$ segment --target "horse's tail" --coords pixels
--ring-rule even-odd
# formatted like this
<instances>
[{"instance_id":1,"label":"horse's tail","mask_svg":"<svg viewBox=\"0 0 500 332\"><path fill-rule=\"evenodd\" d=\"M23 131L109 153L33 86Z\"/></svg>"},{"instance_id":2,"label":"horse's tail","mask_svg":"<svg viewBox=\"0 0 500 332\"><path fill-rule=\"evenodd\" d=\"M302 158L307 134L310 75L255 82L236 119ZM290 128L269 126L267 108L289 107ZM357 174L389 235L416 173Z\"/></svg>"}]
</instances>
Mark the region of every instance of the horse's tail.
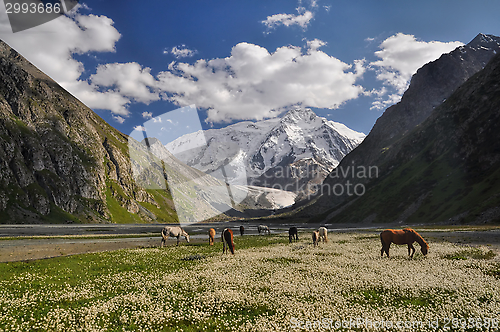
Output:
<instances>
[{"instance_id":1,"label":"horse's tail","mask_svg":"<svg viewBox=\"0 0 500 332\"><path fill-rule=\"evenodd\" d=\"M328 232L325 228L324 234L324 238L326 243L328 243Z\"/></svg>"},{"instance_id":2,"label":"horse's tail","mask_svg":"<svg viewBox=\"0 0 500 332\"><path fill-rule=\"evenodd\" d=\"M386 245L386 241L384 239L384 232L386 231L384 231L380 233L380 238L382 246L385 247Z\"/></svg>"}]
</instances>

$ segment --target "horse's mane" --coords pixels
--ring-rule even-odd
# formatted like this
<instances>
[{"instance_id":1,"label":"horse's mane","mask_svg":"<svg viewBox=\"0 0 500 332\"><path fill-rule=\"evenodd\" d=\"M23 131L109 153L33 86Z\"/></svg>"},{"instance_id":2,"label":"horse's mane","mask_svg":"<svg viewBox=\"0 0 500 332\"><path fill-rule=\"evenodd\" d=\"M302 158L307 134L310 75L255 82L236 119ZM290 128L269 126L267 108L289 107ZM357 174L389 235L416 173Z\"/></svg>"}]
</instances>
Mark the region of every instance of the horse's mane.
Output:
<instances>
[{"instance_id":1,"label":"horse's mane","mask_svg":"<svg viewBox=\"0 0 500 332\"><path fill-rule=\"evenodd\" d=\"M403 230L406 232L412 233L417 238L417 242L422 245L423 243L428 250L429 246L428 243L422 238L420 234L419 234L414 230L411 228L404 228Z\"/></svg>"}]
</instances>

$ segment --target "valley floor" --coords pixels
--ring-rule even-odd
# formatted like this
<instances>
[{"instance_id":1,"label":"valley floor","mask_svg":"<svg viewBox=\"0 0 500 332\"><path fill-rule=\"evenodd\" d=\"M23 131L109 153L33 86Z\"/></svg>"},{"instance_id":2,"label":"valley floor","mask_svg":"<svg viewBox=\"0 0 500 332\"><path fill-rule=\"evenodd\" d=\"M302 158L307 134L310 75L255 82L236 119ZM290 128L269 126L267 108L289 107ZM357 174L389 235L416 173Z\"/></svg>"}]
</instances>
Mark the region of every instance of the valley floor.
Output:
<instances>
[{"instance_id":1,"label":"valley floor","mask_svg":"<svg viewBox=\"0 0 500 332\"><path fill-rule=\"evenodd\" d=\"M443 330L474 331L478 330L497 331L500 323L500 263L497 259L498 229L447 229L442 227L420 231L430 244L429 254L424 258L418 248L414 258L408 260L406 246L391 246L391 258L381 257L378 230L331 232L328 243L313 247L308 233L299 233L300 241L289 245L287 234L235 237L236 255L222 255L220 242L210 247L203 238L175 247L173 239L167 248L158 248L158 238L144 237L145 241L155 240L153 246L22 262L0 263L0 331L226 331L377 330L432 331ZM448 233L459 238L465 245L445 242ZM1 240L0 244L12 241L24 242L29 240ZM471 248L473 239L482 245ZM116 244L121 241L107 241Z\"/></svg>"},{"instance_id":2,"label":"valley floor","mask_svg":"<svg viewBox=\"0 0 500 332\"><path fill-rule=\"evenodd\" d=\"M391 258L380 257L380 241L376 230L330 232L329 242L313 248L308 232L299 234L301 240L290 245L284 233L266 236L235 237L236 255L222 255L220 243L210 247L203 238L175 248L173 239L167 248L147 247L22 262L0 263L0 331L244 331L363 330L442 331L497 331L500 323L500 264L493 250L499 243L493 243L497 229L454 229L436 228L420 231L430 244L429 254L423 258L418 247L414 258L408 260L406 246L391 246ZM460 241L486 240L482 245L475 247L443 241L447 234L458 234Z\"/></svg>"},{"instance_id":3,"label":"valley floor","mask_svg":"<svg viewBox=\"0 0 500 332\"><path fill-rule=\"evenodd\" d=\"M0 225L0 234L5 237L0 237L0 262L9 262L42 259L86 253L112 251L122 249L153 247L159 246L162 238L158 235L163 225L119 225L93 226L89 225L61 226L50 226L45 233L41 232L43 225L15 226ZM494 259L500 261L500 226L478 227L472 227L442 226L434 228L430 226L418 230L421 235L430 242L448 242L466 246L486 246L496 254ZM204 224L190 227L191 240L191 244L200 244L208 242L207 230L212 227L218 230L224 227L233 226L235 237L239 236L238 227L230 224L216 223L218 224ZM377 235L381 229L343 229L334 230L330 229L330 235L334 236L335 232L363 232ZM280 233L286 235L286 224L271 225L272 234ZM246 234L257 235L256 228L259 223L246 225ZM303 237L309 238L309 234L305 234L306 225L301 225L300 231L304 233ZM176 239L169 239L166 245L176 245ZM24 237L13 236L23 231ZM181 245L185 245L186 241L182 238ZM220 238L216 235L216 242L220 242ZM40 237L34 234L45 234ZM311 230L317 227L311 226Z\"/></svg>"}]
</instances>

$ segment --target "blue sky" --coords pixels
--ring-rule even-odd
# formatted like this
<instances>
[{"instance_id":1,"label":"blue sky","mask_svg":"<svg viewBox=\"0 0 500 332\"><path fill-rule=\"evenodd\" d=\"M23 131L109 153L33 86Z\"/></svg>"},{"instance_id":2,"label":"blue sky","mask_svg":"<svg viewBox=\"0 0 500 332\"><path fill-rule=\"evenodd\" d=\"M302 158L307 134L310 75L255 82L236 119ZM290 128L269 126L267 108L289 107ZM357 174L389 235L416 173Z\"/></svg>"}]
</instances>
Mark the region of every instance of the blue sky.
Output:
<instances>
[{"instance_id":1,"label":"blue sky","mask_svg":"<svg viewBox=\"0 0 500 332\"><path fill-rule=\"evenodd\" d=\"M153 118L183 106L196 105L203 128L218 128L242 120L255 120L278 116L290 108L310 107L319 115L345 124L352 129L367 133L386 107L398 101L412 75L419 67L462 44L466 44L479 33L500 35L500 1L335 1L321 0L283 1L120 1L90 0L80 2L80 6L69 15L23 32L12 34L3 6L0 5L0 37L94 110L104 119L127 135ZM164 129L179 134L193 129L179 125Z\"/></svg>"}]
</instances>

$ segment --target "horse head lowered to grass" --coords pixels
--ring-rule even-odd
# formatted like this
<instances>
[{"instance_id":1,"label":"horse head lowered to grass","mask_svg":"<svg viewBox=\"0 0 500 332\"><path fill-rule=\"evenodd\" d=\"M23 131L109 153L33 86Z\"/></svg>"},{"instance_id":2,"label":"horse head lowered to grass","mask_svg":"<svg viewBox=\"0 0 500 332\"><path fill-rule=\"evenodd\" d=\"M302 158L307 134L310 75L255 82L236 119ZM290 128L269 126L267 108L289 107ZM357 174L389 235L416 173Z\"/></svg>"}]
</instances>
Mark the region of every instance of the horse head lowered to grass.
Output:
<instances>
[{"instance_id":1,"label":"horse head lowered to grass","mask_svg":"<svg viewBox=\"0 0 500 332\"><path fill-rule=\"evenodd\" d=\"M289 243L292 243L293 240L297 241L299 240L298 235L298 231L297 227L294 226L289 228Z\"/></svg>"},{"instance_id":2,"label":"horse head lowered to grass","mask_svg":"<svg viewBox=\"0 0 500 332\"><path fill-rule=\"evenodd\" d=\"M328 243L328 232L327 228L323 227L320 227L318 230L320 238L321 240L322 238L323 243Z\"/></svg>"},{"instance_id":3,"label":"horse head lowered to grass","mask_svg":"<svg viewBox=\"0 0 500 332\"><path fill-rule=\"evenodd\" d=\"M428 253L429 246L425 240L414 230L410 228L406 228L402 230L396 230L388 229L381 232L380 237L382 245L381 254L383 257L384 251L389 258L389 249L392 242L399 245L406 244L408 245L408 255L412 258L415 251L413 244L415 242L419 243L421 247L421 251L424 256Z\"/></svg>"},{"instance_id":4,"label":"horse head lowered to grass","mask_svg":"<svg viewBox=\"0 0 500 332\"><path fill-rule=\"evenodd\" d=\"M266 225L259 225L258 228L258 232L259 234L263 233L266 234L266 232L269 236L271 234L270 231L269 227Z\"/></svg>"},{"instance_id":5,"label":"horse head lowered to grass","mask_svg":"<svg viewBox=\"0 0 500 332\"><path fill-rule=\"evenodd\" d=\"M189 243L190 239L188 233L178 226L166 226L161 232L162 238L161 243L161 247L163 247L166 242L166 241L170 236L178 238L177 239L177 245L179 245L181 235L182 237L183 235L188 243Z\"/></svg>"},{"instance_id":6,"label":"horse head lowered to grass","mask_svg":"<svg viewBox=\"0 0 500 332\"><path fill-rule=\"evenodd\" d=\"M231 254L235 255L234 254L234 250L233 233L231 229L226 228L226 229L223 230L222 235L223 249L223 253L225 253L231 251Z\"/></svg>"}]
</instances>

